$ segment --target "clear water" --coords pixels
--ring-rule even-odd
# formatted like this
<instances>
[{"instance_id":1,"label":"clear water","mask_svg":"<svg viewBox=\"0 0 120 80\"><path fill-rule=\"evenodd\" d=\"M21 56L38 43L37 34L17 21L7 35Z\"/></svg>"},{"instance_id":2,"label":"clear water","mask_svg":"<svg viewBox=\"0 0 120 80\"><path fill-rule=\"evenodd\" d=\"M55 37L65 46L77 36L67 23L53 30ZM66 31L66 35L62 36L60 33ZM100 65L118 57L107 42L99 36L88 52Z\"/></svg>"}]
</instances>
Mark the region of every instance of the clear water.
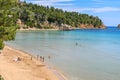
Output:
<instances>
[{"instance_id":1,"label":"clear water","mask_svg":"<svg viewBox=\"0 0 120 80\"><path fill-rule=\"evenodd\" d=\"M17 32L15 41L12 41L6 42L6 44L16 48L19 49L23 50L30 53L34 55L38 55L45 56L45 61L50 65L52 65L63 72L68 78L68 80L120 80L120 29L114 28L107 28L109 29L99 30L84 30L64 31L27 31ZM51 56L51 60L47 59L48 56Z\"/></svg>"}]
</instances>

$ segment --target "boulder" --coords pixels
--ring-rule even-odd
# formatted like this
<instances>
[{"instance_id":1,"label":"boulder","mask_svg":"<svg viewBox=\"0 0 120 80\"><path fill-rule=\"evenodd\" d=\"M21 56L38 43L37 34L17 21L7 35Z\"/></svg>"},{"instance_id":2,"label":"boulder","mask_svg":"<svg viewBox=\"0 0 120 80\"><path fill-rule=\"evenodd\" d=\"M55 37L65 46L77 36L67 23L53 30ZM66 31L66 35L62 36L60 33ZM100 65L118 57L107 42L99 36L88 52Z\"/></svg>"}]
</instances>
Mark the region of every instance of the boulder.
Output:
<instances>
[{"instance_id":1,"label":"boulder","mask_svg":"<svg viewBox=\"0 0 120 80\"><path fill-rule=\"evenodd\" d=\"M118 28L120 28L120 24L118 24Z\"/></svg>"},{"instance_id":2,"label":"boulder","mask_svg":"<svg viewBox=\"0 0 120 80\"><path fill-rule=\"evenodd\" d=\"M66 24L61 24L61 27L58 29L67 31L74 30L74 27L71 26Z\"/></svg>"}]
</instances>

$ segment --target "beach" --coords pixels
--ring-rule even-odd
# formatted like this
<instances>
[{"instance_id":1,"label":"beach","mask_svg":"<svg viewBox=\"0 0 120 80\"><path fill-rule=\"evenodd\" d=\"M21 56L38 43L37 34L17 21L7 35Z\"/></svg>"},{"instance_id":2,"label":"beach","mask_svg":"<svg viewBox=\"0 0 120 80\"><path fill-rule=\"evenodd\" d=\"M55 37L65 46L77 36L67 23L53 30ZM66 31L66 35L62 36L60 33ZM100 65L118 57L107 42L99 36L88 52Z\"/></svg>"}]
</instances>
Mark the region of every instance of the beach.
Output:
<instances>
[{"instance_id":1,"label":"beach","mask_svg":"<svg viewBox=\"0 0 120 80\"><path fill-rule=\"evenodd\" d=\"M17 29L17 31L47 31L45 30L52 31L56 31L60 29L40 29L34 28L30 28L28 29Z\"/></svg>"},{"instance_id":2,"label":"beach","mask_svg":"<svg viewBox=\"0 0 120 80\"><path fill-rule=\"evenodd\" d=\"M6 80L66 80L66 78L60 73L56 70L51 68L51 67L46 65L45 63L41 61L36 59L36 57L22 51L12 48L8 46L5 46L1 54L0 55L0 73L3 77ZM18 57L21 59L16 61L15 58Z\"/></svg>"}]
</instances>

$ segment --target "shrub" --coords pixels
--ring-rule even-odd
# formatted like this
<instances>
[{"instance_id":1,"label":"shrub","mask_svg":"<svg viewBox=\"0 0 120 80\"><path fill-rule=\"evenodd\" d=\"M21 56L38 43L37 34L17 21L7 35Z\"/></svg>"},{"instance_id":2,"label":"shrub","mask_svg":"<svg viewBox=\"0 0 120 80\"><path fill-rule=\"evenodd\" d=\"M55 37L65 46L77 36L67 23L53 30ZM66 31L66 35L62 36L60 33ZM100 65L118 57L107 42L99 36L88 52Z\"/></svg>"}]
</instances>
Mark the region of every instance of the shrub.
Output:
<instances>
[{"instance_id":1,"label":"shrub","mask_svg":"<svg viewBox=\"0 0 120 80\"><path fill-rule=\"evenodd\" d=\"M0 76L0 80L4 80L1 75Z\"/></svg>"}]
</instances>

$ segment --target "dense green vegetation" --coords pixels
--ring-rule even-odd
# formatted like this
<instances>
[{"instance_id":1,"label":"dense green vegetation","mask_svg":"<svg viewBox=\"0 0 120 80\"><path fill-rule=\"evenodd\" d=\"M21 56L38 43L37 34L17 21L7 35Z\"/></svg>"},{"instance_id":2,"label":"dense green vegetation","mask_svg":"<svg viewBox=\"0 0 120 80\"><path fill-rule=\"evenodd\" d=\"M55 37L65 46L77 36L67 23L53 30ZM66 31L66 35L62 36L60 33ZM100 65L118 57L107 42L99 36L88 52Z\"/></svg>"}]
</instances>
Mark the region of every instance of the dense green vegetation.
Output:
<instances>
[{"instance_id":1,"label":"dense green vegetation","mask_svg":"<svg viewBox=\"0 0 120 80\"><path fill-rule=\"evenodd\" d=\"M0 80L4 80L1 75L0 76Z\"/></svg>"},{"instance_id":2,"label":"dense green vegetation","mask_svg":"<svg viewBox=\"0 0 120 80\"><path fill-rule=\"evenodd\" d=\"M2 49L4 45L3 42L4 41L9 40L13 40L15 35L16 28L17 28L16 24L16 20L17 16L16 18L15 6L17 6L17 3L12 0L0 0L0 49Z\"/></svg>"},{"instance_id":3,"label":"dense green vegetation","mask_svg":"<svg viewBox=\"0 0 120 80\"><path fill-rule=\"evenodd\" d=\"M60 27L62 25L60 24L65 24L69 25L73 27L81 27L82 24L89 25L87 26L93 25L94 28L98 27L99 28L103 25L102 21L97 16L95 17L91 15L85 14L81 14L77 12L71 12L63 11L62 9L58 9L53 7L48 7L48 6L46 7L35 4L29 3L30 4L22 3L23 4L19 5L18 13L19 17L22 21L23 22L28 26L33 27L33 26L39 28L43 28L47 26L44 26L44 22L45 24L46 22L50 24L53 23L54 23Z\"/></svg>"},{"instance_id":4,"label":"dense green vegetation","mask_svg":"<svg viewBox=\"0 0 120 80\"><path fill-rule=\"evenodd\" d=\"M53 28L58 27L58 28L62 27L63 23L65 25L68 25L72 27L77 27L82 28L84 24L85 29L86 28L90 26L93 26L89 28L101 28L101 26L103 26L102 20L97 17L95 17L91 15L78 13L79 12L71 12L63 11L62 9L58 9L53 7L46 7L35 4L23 2L17 2L20 0L0 0L0 49L2 49L4 45L3 42L9 40L13 40L15 36L16 28L18 28L17 25L20 27L21 27L21 25L17 23L18 21L19 20L23 25L22 24L23 28L24 26L34 28L32 27L39 28Z\"/></svg>"}]
</instances>

